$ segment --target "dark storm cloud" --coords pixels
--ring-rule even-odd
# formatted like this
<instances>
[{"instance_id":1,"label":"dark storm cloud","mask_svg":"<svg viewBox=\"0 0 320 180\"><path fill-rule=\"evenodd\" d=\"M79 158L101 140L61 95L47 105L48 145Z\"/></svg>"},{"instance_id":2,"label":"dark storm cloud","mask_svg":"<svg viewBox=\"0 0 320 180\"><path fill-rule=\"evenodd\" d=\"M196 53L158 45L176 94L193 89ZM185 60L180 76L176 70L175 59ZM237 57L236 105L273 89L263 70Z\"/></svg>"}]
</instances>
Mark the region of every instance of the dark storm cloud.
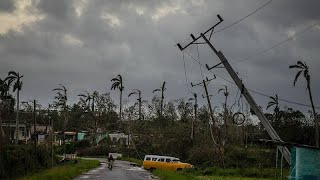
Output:
<instances>
[{"instance_id":1,"label":"dark storm cloud","mask_svg":"<svg viewBox=\"0 0 320 180\"><path fill-rule=\"evenodd\" d=\"M216 15L220 14L225 20L217 30L222 28L243 17L268 1L245 0L226 0L222 1L196 0L192 1L174 0L155 1L145 0L113 0L109 1L101 0L89 1L53 0L42 0L37 4L33 4L44 18L22 28L23 33L12 31L2 35L0 41L0 69L2 78L7 71L13 69L25 75L25 86L22 93L23 98L34 97L45 103L51 102L53 96L51 90L61 82L69 88L71 96L71 101L76 101L77 93L86 90L110 91L110 79L122 73L125 83L125 93L129 93L133 88L139 88L143 91L145 99L151 99L153 89L158 88L164 80L168 82L166 98L179 98L187 95L182 56L182 52L174 45L178 42L185 44L190 41L189 34L199 35L217 21ZM292 80L295 74L295 70L289 70L288 66L303 58L307 60L311 68L313 88L314 92L320 91L320 76L316 69L320 66L316 58L319 57L319 29L314 28L297 38L279 47L241 63L236 62L276 43L287 38L290 32L298 31L311 23L320 15L315 7L320 7L318 1L312 0L307 2L283 0L284 1L273 1L264 8L240 23L214 35L212 41L217 48L223 51L248 87L272 95L276 93L281 97L305 103L309 103L307 98L303 79L299 79L299 84L297 88L292 88ZM185 54L186 67L189 85L192 80L196 82L202 79L199 65ZM230 86L231 96L235 95L237 90L234 86L218 78L210 84L209 91L217 97L212 101L218 104L222 102L223 98L217 91L223 84ZM219 62L217 58L206 45L200 45L199 49L201 63L213 65ZM224 78L231 79L224 69L213 70ZM254 94L260 105L264 106L268 100ZM197 50L195 45L187 49L193 56L197 58ZM188 88L192 91L202 93L202 88ZM213 77L210 73L202 68L204 76ZM320 104L319 95L315 94L315 103Z\"/></svg>"},{"instance_id":2,"label":"dark storm cloud","mask_svg":"<svg viewBox=\"0 0 320 180\"><path fill-rule=\"evenodd\" d=\"M0 12L11 12L13 11L15 7L14 6L14 1L10 0L1 0L0 3Z\"/></svg>"}]
</instances>

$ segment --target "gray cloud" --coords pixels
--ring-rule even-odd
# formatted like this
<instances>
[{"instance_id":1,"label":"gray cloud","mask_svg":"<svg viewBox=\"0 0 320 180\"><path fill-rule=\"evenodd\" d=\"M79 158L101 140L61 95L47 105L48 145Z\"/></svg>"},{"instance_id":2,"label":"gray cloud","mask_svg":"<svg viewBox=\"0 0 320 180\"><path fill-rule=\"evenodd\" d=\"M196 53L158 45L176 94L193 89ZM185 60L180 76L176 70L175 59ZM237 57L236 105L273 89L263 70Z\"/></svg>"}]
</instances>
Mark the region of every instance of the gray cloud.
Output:
<instances>
[{"instance_id":1,"label":"gray cloud","mask_svg":"<svg viewBox=\"0 0 320 180\"><path fill-rule=\"evenodd\" d=\"M125 85L125 92L129 93L133 88L140 88L143 92L146 99L153 97L152 90L159 87L163 81L167 81L167 98L179 98L188 96L184 73L182 54L175 45L178 41L184 44L190 42L189 33L197 35L208 28L217 21L216 14L220 14L225 20L218 30L246 15L267 1L244 0L210 1L206 0L200 1L192 0L188 1L176 0L154 1L144 0L126 1L110 0L84 1L42 0L37 4L33 4L45 18L33 23L24 25L20 33L13 30L1 35L0 42L0 74L3 78L6 72L13 69L25 75L22 95L24 99L37 98L43 103L51 102L53 95L51 90L61 82L69 88L72 102L76 101L78 92L85 90L109 91L111 84L110 79L119 74L123 74ZM304 28L318 18L320 14L316 9L319 2L311 0L307 3L286 0L280 2L275 0L258 12L240 23L213 36L212 43L219 49L223 51L248 87L272 95L277 93L280 97L309 104L303 79L299 79L297 88L292 86L295 71L287 67L303 57L311 67L312 87L315 96L314 100L316 104L320 105L320 97L318 93L320 89L320 77L317 71L319 65L319 29L314 28L293 40L266 53L256 56L245 62L235 63L288 37L290 31L294 32ZM216 91L224 84L230 86L231 93L230 104L238 90L232 85L217 77L210 85L210 93L214 94L213 103L220 104L224 98ZM188 83L201 80L200 66L185 54ZM219 62L217 58L206 45L199 45L201 63L213 65ZM260 105L265 106L269 99L253 94ZM225 78L231 79L224 69L218 69L213 71ZM187 49L193 56L197 58L197 50L195 45ZM202 68L204 76L213 77L210 73ZM201 88L189 88L190 90L203 93ZM113 96L119 95L114 91ZM200 102L205 103L202 98Z\"/></svg>"},{"instance_id":2,"label":"gray cloud","mask_svg":"<svg viewBox=\"0 0 320 180\"><path fill-rule=\"evenodd\" d=\"M14 10L15 6L14 1L10 0L1 0L0 3L0 13L1 11L6 12L12 12Z\"/></svg>"}]
</instances>

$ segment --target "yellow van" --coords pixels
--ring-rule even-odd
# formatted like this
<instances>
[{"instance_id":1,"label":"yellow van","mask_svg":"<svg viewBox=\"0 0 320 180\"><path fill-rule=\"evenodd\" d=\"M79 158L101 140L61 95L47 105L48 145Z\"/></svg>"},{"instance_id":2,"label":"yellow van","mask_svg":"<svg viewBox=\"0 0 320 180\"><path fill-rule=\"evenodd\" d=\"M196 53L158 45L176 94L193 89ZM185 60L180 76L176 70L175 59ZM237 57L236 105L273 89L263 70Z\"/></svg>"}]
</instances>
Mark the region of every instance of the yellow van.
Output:
<instances>
[{"instance_id":1,"label":"yellow van","mask_svg":"<svg viewBox=\"0 0 320 180\"><path fill-rule=\"evenodd\" d=\"M180 162L180 159L178 158L167 156L150 155L146 155L143 162L143 167L148 170L150 170L152 171L156 169L172 171L179 171L183 169L193 168L193 165L192 165L188 163L184 163Z\"/></svg>"}]
</instances>

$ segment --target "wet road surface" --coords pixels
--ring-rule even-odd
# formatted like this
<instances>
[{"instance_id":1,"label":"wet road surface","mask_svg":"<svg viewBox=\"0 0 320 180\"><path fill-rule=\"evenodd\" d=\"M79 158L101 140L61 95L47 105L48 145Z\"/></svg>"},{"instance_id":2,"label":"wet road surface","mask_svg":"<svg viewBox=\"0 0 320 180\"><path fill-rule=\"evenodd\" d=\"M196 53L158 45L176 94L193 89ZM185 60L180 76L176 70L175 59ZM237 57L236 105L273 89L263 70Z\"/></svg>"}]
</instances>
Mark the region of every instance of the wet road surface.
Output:
<instances>
[{"instance_id":1,"label":"wet road surface","mask_svg":"<svg viewBox=\"0 0 320 180\"><path fill-rule=\"evenodd\" d=\"M98 158L83 158L86 159L93 159L98 160L102 163L101 164L100 166L85 173L73 179L76 180L92 179L105 180L144 180L159 179L155 177L149 172L150 171L147 171L141 167L137 167L129 164L131 164L132 163L125 161L116 160L113 165L113 169L109 170L107 166L106 159Z\"/></svg>"}]
</instances>

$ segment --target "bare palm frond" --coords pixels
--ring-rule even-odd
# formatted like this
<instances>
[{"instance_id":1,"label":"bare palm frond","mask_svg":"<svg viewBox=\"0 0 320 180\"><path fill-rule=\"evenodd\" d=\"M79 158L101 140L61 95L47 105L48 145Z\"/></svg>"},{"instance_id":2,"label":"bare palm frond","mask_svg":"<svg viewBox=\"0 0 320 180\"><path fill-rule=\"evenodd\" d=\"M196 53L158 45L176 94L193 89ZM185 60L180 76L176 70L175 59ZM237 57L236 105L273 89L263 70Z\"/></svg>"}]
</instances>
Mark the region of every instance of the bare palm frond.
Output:
<instances>
[{"instance_id":1,"label":"bare palm frond","mask_svg":"<svg viewBox=\"0 0 320 180\"><path fill-rule=\"evenodd\" d=\"M112 78L111 81L121 81L117 78Z\"/></svg>"},{"instance_id":2,"label":"bare palm frond","mask_svg":"<svg viewBox=\"0 0 320 180\"><path fill-rule=\"evenodd\" d=\"M267 108L265 109L267 109L272 106L276 104L277 103L271 102L269 102Z\"/></svg>"},{"instance_id":3,"label":"bare palm frond","mask_svg":"<svg viewBox=\"0 0 320 180\"><path fill-rule=\"evenodd\" d=\"M304 61L304 63L301 61L297 61L297 64L303 67L306 67L306 63Z\"/></svg>"},{"instance_id":4,"label":"bare palm frond","mask_svg":"<svg viewBox=\"0 0 320 180\"><path fill-rule=\"evenodd\" d=\"M294 86L295 86L298 79L300 75L303 71L304 70L300 70L300 72L299 70L294 79Z\"/></svg>"},{"instance_id":5,"label":"bare palm frond","mask_svg":"<svg viewBox=\"0 0 320 180\"><path fill-rule=\"evenodd\" d=\"M13 76L18 77L18 74L20 74L14 71L9 71L8 74L8 76L13 75Z\"/></svg>"},{"instance_id":6,"label":"bare palm frond","mask_svg":"<svg viewBox=\"0 0 320 180\"><path fill-rule=\"evenodd\" d=\"M161 91L161 89L156 89L152 91L154 92L152 93L158 92L156 91Z\"/></svg>"},{"instance_id":7,"label":"bare palm frond","mask_svg":"<svg viewBox=\"0 0 320 180\"><path fill-rule=\"evenodd\" d=\"M87 96L88 95L80 94L77 96L86 98Z\"/></svg>"},{"instance_id":8,"label":"bare palm frond","mask_svg":"<svg viewBox=\"0 0 320 180\"><path fill-rule=\"evenodd\" d=\"M132 92L127 96L129 97L134 94L139 94L136 92Z\"/></svg>"},{"instance_id":9,"label":"bare palm frond","mask_svg":"<svg viewBox=\"0 0 320 180\"><path fill-rule=\"evenodd\" d=\"M120 74L117 76L120 82L122 82L122 76Z\"/></svg>"},{"instance_id":10,"label":"bare palm frond","mask_svg":"<svg viewBox=\"0 0 320 180\"><path fill-rule=\"evenodd\" d=\"M275 102L278 100L274 97L269 97Z\"/></svg>"},{"instance_id":11,"label":"bare palm frond","mask_svg":"<svg viewBox=\"0 0 320 180\"><path fill-rule=\"evenodd\" d=\"M294 64L296 65L291 65L290 64L289 69L296 68L303 69L303 67L299 65Z\"/></svg>"}]
</instances>

